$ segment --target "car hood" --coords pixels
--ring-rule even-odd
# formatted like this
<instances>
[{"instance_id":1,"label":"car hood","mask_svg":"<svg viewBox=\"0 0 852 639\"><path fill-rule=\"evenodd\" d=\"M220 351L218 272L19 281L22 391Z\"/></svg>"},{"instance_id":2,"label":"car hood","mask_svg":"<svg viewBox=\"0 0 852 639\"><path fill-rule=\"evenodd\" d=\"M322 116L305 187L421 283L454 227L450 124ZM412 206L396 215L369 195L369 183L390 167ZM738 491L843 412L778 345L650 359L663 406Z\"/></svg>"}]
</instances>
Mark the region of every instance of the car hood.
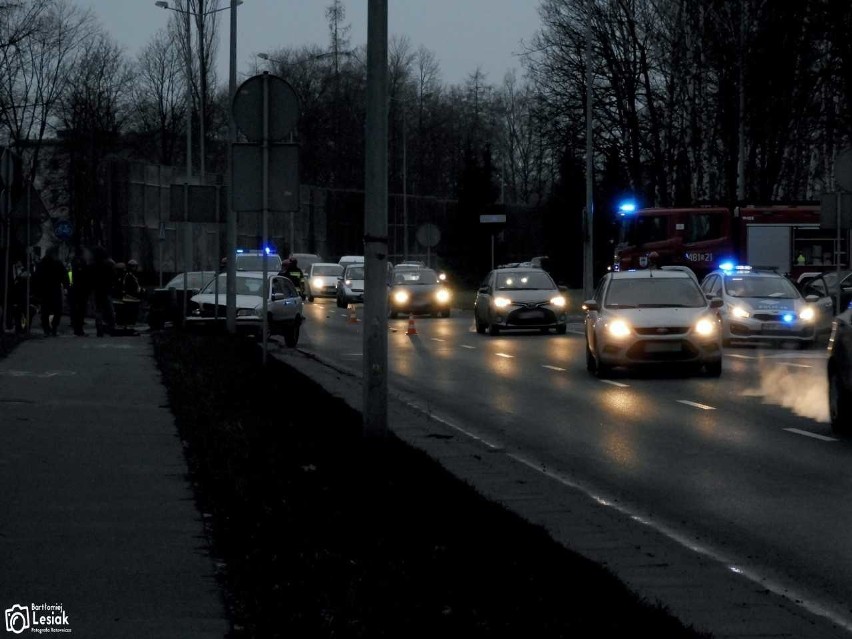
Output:
<instances>
[{"instance_id":1,"label":"car hood","mask_svg":"<svg viewBox=\"0 0 852 639\"><path fill-rule=\"evenodd\" d=\"M729 297L727 300L730 305L741 305L751 310L773 312L794 311L804 303L804 300L795 299L773 298L733 298Z\"/></svg>"},{"instance_id":2,"label":"car hood","mask_svg":"<svg viewBox=\"0 0 852 639\"><path fill-rule=\"evenodd\" d=\"M251 295L236 295L236 308L244 308L253 309L261 305L263 300L261 296ZM216 295L212 293L207 294L197 294L190 299L197 304L216 304ZM226 296L224 292L219 293L219 304L226 305Z\"/></svg>"},{"instance_id":3,"label":"car hood","mask_svg":"<svg viewBox=\"0 0 852 639\"><path fill-rule=\"evenodd\" d=\"M505 297L516 303L534 303L547 302L554 297L560 294L558 290L544 289L537 289L533 290L494 290L493 297Z\"/></svg>"},{"instance_id":4,"label":"car hood","mask_svg":"<svg viewBox=\"0 0 852 639\"><path fill-rule=\"evenodd\" d=\"M608 320L617 318L625 320L635 327L682 326L689 326L703 316L708 316L709 307L689 308L668 307L664 308L613 309L606 309L604 315Z\"/></svg>"}]
</instances>

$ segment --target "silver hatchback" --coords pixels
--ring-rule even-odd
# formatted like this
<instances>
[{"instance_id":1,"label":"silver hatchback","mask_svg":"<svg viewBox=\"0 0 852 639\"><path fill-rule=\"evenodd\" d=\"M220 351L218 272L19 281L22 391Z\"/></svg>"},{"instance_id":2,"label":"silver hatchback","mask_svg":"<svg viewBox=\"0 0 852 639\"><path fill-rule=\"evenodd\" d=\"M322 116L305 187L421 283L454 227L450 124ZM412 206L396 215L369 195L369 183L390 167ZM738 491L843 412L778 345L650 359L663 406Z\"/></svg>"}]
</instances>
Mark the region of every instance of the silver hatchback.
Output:
<instances>
[{"instance_id":1,"label":"silver hatchback","mask_svg":"<svg viewBox=\"0 0 852 639\"><path fill-rule=\"evenodd\" d=\"M693 274L685 270L670 270L665 268L607 273L597 287L594 298L585 302L586 363L588 371L601 377L607 376L613 367L671 363L704 367L709 376L720 376L722 367L721 325L716 309L721 306L721 299L709 300L702 292Z\"/></svg>"}]
</instances>

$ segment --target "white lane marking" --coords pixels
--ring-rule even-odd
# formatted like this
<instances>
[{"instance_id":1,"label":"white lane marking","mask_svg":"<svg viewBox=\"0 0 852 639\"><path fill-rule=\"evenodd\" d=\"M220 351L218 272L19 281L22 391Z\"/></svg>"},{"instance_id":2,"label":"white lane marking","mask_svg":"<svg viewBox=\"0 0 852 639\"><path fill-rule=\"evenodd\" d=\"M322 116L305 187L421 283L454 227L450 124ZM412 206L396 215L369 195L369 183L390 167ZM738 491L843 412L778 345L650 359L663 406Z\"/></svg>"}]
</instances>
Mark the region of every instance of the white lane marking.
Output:
<instances>
[{"instance_id":1,"label":"white lane marking","mask_svg":"<svg viewBox=\"0 0 852 639\"><path fill-rule=\"evenodd\" d=\"M802 364L787 362L782 362L781 365L789 367L806 368L812 368L812 366L810 365Z\"/></svg>"},{"instance_id":2,"label":"white lane marking","mask_svg":"<svg viewBox=\"0 0 852 639\"><path fill-rule=\"evenodd\" d=\"M727 566L733 572L818 616L828 619L848 631L852 629L852 621L842 613L838 613L806 597L787 584L764 577L755 569L746 567L734 561L722 551L709 546L705 546L695 542L689 537L666 524L644 516L632 507L604 497L590 486L571 479L559 472L548 469L544 464L518 454L506 452L506 456L554 480L563 485L581 492L603 506L608 507L645 525L684 547L700 555Z\"/></svg>"},{"instance_id":3,"label":"white lane marking","mask_svg":"<svg viewBox=\"0 0 852 639\"><path fill-rule=\"evenodd\" d=\"M566 369L550 365L542 365L542 367L551 370L559 372L564 372L567 370Z\"/></svg>"},{"instance_id":4,"label":"white lane marking","mask_svg":"<svg viewBox=\"0 0 852 639\"><path fill-rule=\"evenodd\" d=\"M476 347L468 345L461 345L461 348L463 348L471 350L475 350L476 348Z\"/></svg>"},{"instance_id":5,"label":"white lane marking","mask_svg":"<svg viewBox=\"0 0 852 639\"><path fill-rule=\"evenodd\" d=\"M347 353L341 354L345 357L359 357L363 356L363 353L359 353Z\"/></svg>"},{"instance_id":6,"label":"white lane marking","mask_svg":"<svg viewBox=\"0 0 852 639\"><path fill-rule=\"evenodd\" d=\"M514 358L514 356L509 354L499 352L494 354L497 356L509 359Z\"/></svg>"},{"instance_id":7,"label":"white lane marking","mask_svg":"<svg viewBox=\"0 0 852 639\"><path fill-rule=\"evenodd\" d=\"M822 441L835 442L840 440L832 437L825 436L794 428L784 428L785 431L809 437L817 439Z\"/></svg>"},{"instance_id":8,"label":"white lane marking","mask_svg":"<svg viewBox=\"0 0 852 639\"><path fill-rule=\"evenodd\" d=\"M676 400L677 402L694 407L704 410L715 410L714 407L699 403L694 402L687 400Z\"/></svg>"},{"instance_id":9,"label":"white lane marking","mask_svg":"<svg viewBox=\"0 0 852 639\"><path fill-rule=\"evenodd\" d=\"M446 340L439 338L433 338L429 338L433 341L440 342L445 342Z\"/></svg>"},{"instance_id":10,"label":"white lane marking","mask_svg":"<svg viewBox=\"0 0 852 639\"><path fill-rule=\"evenodd\" d=\"M571 330L569 330L566 332L578 335L585 335L585 332L581 331Z\"/></svg>"},{"instance_id":11,"label":"white lane marking","mask_svg":"<svg viewBox=\"0 0 852 639\"><path fill-rule=\"evenodd\" d=\"M428 409L412 401L403 399L404 403L412 408L426 415L427 418L433 420L461 433L470 438L481 443L494 450L500 450L502 447L468 431L447 419L440 416Z\"/></svg>"},{"instance_id":12,"label":"white lane marking","mask_svg":"<svg viewBox=\"0 0 852 639\"><path fill-rule=\"evenodd\" d=\"M614 386L622 388L626 388L630 386L629 385L624 383L618 382L611 380L601 379L603 380L599 380L603 383L606 383Z\"/></svg>"},{"instance_id":13,"label":"white lane marking","mask_svg":"<svg viewBox=\"0 0 852 639\"><path fill-rule=\"evenodd\" d=\"M735 353L726 353L725 356L728 357L742 359L747 359L751 360L758 359L757 357Z\"/></svg>"}]
</instances>

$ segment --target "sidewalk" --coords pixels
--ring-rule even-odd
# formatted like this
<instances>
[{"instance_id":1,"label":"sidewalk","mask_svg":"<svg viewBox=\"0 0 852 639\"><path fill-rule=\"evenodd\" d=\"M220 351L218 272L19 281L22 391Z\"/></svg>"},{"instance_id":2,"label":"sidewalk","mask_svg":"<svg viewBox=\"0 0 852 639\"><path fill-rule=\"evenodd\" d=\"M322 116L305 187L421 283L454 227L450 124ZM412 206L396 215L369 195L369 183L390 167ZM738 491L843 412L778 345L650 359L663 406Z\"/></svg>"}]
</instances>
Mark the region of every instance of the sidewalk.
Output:
<instances>
[{"instance_id":1,"label":"sidewalk","mask_svg":"<svg viewBox=\"0 0 852 639\"><path fill-rule=\"evenodd\" d=\"M195 506L176 430L146 336L114 338L76 338L67 334L52 338L36 337L21 344L0 365L0 610L17 604L31 608L45 604L62 607L30 611L31 621L48 614L60 621L64 611L72 637L177 638L224 637L229 628L200 518Z\"/></svg>"}]
</instances>

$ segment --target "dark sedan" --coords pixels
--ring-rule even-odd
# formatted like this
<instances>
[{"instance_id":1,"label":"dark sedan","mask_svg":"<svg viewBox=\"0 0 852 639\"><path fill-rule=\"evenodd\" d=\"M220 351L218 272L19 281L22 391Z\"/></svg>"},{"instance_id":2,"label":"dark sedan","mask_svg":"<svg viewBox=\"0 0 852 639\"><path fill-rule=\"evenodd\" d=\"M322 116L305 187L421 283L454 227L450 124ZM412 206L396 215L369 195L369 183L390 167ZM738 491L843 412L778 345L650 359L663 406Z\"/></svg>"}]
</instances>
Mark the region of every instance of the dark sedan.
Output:
<instances>
[{"instance_id":1,"label":"dark sedan","mask_svg":"<svg viewBox=\"0 0 852 639\"><path fill-rule=\"evenodd\" d=\"M829 403L831 423L834 432L840 434L849 434L852 430L852 306L834 319L829 345L828 373Z\"/></svg>"},{"instance_id":2,"label":"dark sedan","mask_svg":"<svg viewBox=\"0 0 852 639\"><path fill-rule=\"evenodd\" d=\"M180 321L183 310L184 286L184 274L180 273L167 283L165 287L155 289L149 298L148 323L152 329L159 329L163 327L166 321ZM188 293L187 300L198 293L205 285L215 277L215 271L199 271L186 273Z\"/></svg>"},{"instance_id":3,"label":"dark sedan","mask_svg":"<svg viewBox=\"0 0 852 639\"><path fill-rule=\"evenodd\" d=\"M407 314L431 314L450 317L451 292L443 284L434 270L423 268L410 270L400 270L394 273L392 284L389 291L388 309L390 318L396 318L400 313Z\"/></svg>"}]
</instances>

